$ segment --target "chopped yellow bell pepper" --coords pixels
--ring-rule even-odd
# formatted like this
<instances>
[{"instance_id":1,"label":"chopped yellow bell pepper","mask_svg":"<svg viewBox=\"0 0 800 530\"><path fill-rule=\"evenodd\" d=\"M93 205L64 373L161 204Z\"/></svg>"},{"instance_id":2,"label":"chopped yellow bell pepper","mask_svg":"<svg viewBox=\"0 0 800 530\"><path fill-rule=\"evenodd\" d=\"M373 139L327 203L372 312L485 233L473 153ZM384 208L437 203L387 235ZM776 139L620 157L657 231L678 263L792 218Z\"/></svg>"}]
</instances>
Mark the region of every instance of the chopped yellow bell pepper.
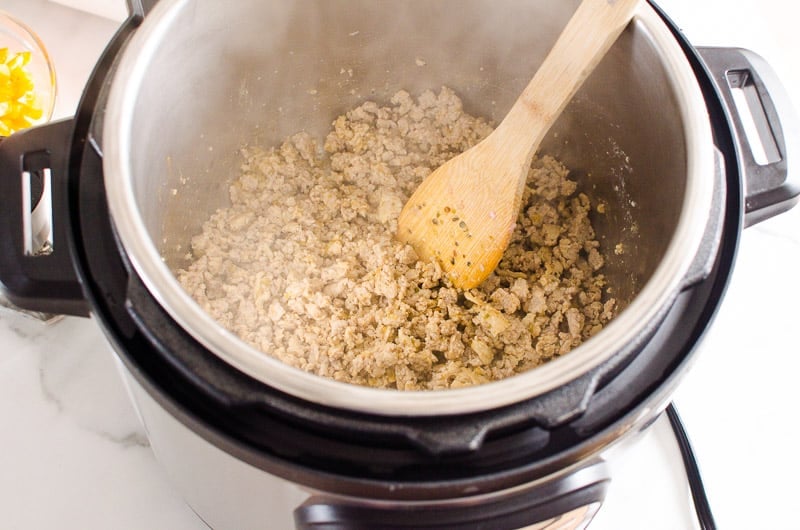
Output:
<instances>
[{"instance_id":1,"label":"chopped yellow bell pepper","mask_svg":"<svg viewBox=\"0 0 800 530\"><path fill-rule=\"evenodd\" d=\"M33 79L26 66L31 58L31 53L27 51L12 53L5 47L0 49L0 136L7 136L16 131L29 127L43 116L43 111L36 94Z\"/></svg>"}]
</instances>

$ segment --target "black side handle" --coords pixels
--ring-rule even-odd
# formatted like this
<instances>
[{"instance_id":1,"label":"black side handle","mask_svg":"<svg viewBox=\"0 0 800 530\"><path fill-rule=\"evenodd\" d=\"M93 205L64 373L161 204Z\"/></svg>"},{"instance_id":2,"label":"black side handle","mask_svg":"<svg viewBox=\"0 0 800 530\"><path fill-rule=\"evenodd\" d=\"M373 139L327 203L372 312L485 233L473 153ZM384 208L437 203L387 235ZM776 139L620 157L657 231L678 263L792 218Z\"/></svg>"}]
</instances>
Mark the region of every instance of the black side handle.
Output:
<instances>
[{"instance_id":1,"label":"black side handle","mask_svg":"<svg viewBox=\"0 0 800 530\"><path fill-rule=\"evenodd\" d=\"M796 205L800 199L800 172L796 169L790 173L790 160L800 161L800 120L788 94L773 70L763 58L747 49L706 47L697 49L710 71L727 108L738 146L740 166L744 177L746 193L744 227L750 226L786 211Z\"/></svg>"},{"instance_id":2,"label":"black side handle","mask_svg":"<svg viewBox=\"0 0 800 530\"><path fill-rule=\"evenodd\" d=\"M73 120L63 120L16 133L0 142L0 288L7 299L20 308L33 311L88 317L89 308L71 258L67 196L67 165L73 129Z\"/></svg>"}]
</instances>

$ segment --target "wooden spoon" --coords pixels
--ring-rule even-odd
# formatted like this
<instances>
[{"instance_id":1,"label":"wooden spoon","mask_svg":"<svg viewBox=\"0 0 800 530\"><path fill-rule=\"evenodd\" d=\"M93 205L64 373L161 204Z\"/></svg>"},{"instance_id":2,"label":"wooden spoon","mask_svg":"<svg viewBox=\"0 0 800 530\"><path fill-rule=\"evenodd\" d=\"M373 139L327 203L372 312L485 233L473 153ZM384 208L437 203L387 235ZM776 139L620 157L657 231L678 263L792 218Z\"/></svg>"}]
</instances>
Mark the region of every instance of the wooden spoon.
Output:
<instances>
[{"instance_id":1,"label":"wooden spoon","mask_svg":"<svg viewBox=\"0 0 800 530\"><path fill-rule=\"evenodd\" d=\"M632 19L640 0L583 0L538 71L498 127L480 143L442 165L424 180L403 208L398 220L397 240L411 244L422 261L437 259L456 287L466 289L477 286L495 269L509 243L521 204L522 194L533 156L544 136L582 84Z\"/></svg>"}]
</instances>

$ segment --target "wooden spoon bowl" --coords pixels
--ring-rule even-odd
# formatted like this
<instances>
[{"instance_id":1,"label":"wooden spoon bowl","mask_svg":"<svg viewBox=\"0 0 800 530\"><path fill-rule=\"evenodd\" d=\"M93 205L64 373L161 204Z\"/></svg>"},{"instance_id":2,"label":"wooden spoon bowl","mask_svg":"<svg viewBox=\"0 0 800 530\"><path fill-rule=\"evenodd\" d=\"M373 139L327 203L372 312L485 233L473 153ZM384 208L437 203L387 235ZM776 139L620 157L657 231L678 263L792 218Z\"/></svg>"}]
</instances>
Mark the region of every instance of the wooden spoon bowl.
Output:
<instances>
[{"instance_id":1,"label":"wooden spoon bowl","mask_svg":"<svg viewBox=\"0 0 800 530\"><path fill-rule=\"evenodd\" d=\"M438 260L455 287L467 289L477 286L495 269L510 241L520 207L523 192L532 159L542 140L568 103L632 19L641 0L583 0L543 63L502 122L488 137L470 149L445 163L426 178L405 205L398 219L397 240L412 245L421 260Z\"/></svg>"}]
</instances>

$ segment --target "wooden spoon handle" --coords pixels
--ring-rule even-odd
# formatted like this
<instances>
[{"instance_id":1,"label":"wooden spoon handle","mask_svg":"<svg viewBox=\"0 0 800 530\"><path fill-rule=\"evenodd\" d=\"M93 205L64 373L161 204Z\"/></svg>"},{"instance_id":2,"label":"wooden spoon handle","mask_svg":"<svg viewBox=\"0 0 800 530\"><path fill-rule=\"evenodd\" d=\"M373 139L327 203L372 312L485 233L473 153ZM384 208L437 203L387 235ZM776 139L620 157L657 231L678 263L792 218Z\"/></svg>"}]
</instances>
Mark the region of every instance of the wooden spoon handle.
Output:
<instances>
[{"instance_id":1,"label":"wooden spoon handle","mask_svg":"<svg viewBox=\"0 0 800 530\"><path fill-rule=\"evenodd\" d=\"M533 78L519 97L499 127L511 127L502 133L503 138L519 138L530 152L525 157L529 162L550 127L628 24L636 12L641 0L583 0Z\"/></svg>"}]
</instances>

